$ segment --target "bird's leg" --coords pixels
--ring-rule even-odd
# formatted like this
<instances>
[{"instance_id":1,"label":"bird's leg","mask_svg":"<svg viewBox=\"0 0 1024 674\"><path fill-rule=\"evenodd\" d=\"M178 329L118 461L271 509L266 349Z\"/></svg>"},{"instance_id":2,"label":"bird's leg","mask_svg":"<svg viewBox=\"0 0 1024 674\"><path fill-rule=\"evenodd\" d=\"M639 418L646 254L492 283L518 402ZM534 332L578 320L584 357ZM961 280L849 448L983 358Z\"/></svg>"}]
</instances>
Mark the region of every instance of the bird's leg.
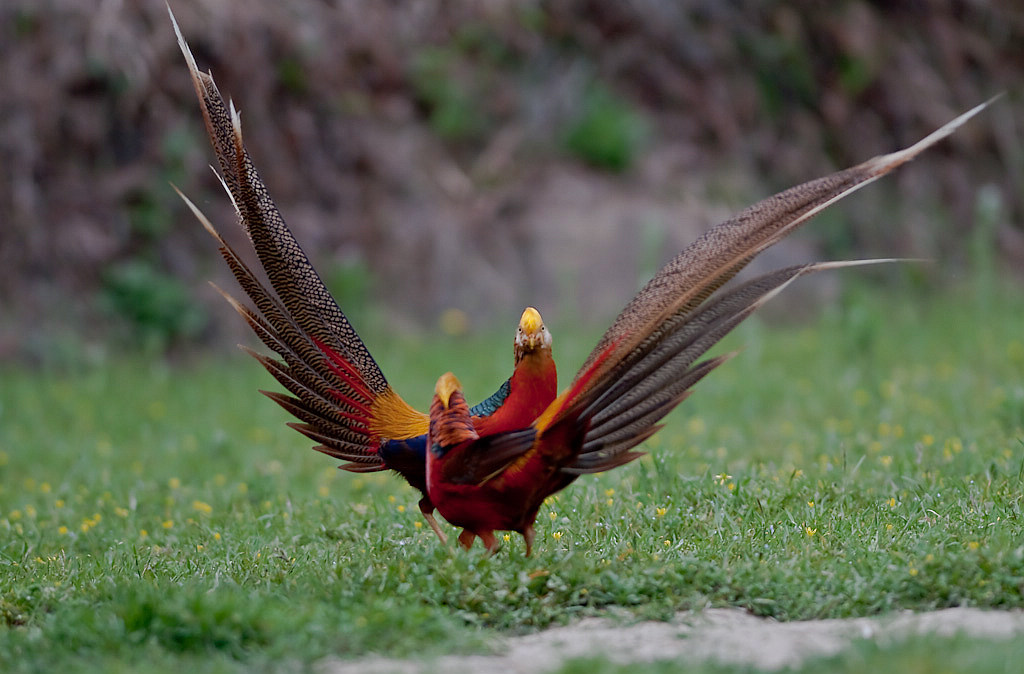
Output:
<instances>
[{"instance_id":1,"label":"bird's leg","mask_svg":"<svg viewBox=\"0 0 1024 674\"><path fill-rule=\"evenodd\" d=\"M487 531L479 534L489 556L495 554L498 548L498 542L492 531Z\"/></svg>"},{"instance_id":2,"label":"bird's leg","mask_svg":"<svg viewBox=\"0 0 1024 674\"><path fill-rule=\"evenodd\" d=\"M467 529L465 529L459 534L458 541L461 546L467 550L470 549L477 535Z\"/></svg>"},{"instance_id":3,"label":"bird's leg","mask_svg":"<svg viewBox=\"0 0 1024 674\"><path fill-rule=\"evenodd\" d=\"M527 557L531 556L533 543L535 538L535 530L533 524L530 524L526 526L522 532L526 545L526 555Z\"/></svg>"},{"instance_id":4,"label":"bird's leg","mask_svg":"<svg viewBox=\"0 0 1024 674\"><path fill-rule=\"evenodd\" d=\"M441 529L433 514L434 507L431 501L425 497L419 501L419 507L428 524L434 532L439 538L442 544L447 544L447 537Z\"/></svg>"}]
</instances>

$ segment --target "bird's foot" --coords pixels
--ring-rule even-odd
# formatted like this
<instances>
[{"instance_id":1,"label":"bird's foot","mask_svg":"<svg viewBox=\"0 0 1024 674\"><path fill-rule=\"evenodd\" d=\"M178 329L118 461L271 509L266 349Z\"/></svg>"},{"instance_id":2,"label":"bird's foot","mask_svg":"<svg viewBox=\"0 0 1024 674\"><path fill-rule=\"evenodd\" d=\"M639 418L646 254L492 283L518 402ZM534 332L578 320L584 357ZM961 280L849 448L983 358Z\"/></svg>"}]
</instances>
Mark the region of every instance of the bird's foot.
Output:
<instances>
[{"instance_id":1,"label":"bird's foot","mask_svg":"<svg viewBox=\"0 0 1024 674\"><path fill-rule=\"evenodd\" d=\"M430 527L440 540L443 545L447 543L447 536L441 529L439 524L433 514L428 512L423 512L423 515Z\"/></svg>"},{"instance_id":2,"label":"bird's foot","mask_svg":"<svg viewBox=\"0 0 1024 674\"><path fill-rule=\"evenodd\" d=\"M532 553L532 548L536 533L532 523L523 530L522 534L524 538L526 546L526 556L530 557Z\"/></svg>"},{"instance_id":3,"label":"bird's foot","mask_svg":"<svg viewBox=\"0 0 1024 674\"><path fill-rule=\"evenodd\" d=\"M464 549L469 550L475 540L476 536L474 533L468 530L464 529L460 534L458 538L459 543Z\"/></svg>"},{"instance_id":4,"label":"bird's foot","mask_svg":"<svg viewBox=\"0 0 1024 674\"><path fill-rule=\"evenodd\" d=\"M495 554L497 551L499 546L496 538L492 532L486 532L479 534L489 556Z\"/></svg>"}]
</instances>

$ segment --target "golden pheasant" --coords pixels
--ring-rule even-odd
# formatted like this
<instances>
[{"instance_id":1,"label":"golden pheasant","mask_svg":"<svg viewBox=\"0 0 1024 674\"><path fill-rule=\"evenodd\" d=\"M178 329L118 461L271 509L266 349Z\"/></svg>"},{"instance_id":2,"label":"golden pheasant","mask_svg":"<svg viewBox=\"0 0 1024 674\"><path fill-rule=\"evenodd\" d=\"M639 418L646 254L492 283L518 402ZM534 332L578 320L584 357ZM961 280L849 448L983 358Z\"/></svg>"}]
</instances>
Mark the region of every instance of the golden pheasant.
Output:
<instances>
[{"instance_id":1,"label":"golden pheasant","mask_svg":"<svg viewBox=\"0 0 1024 674\"><path fill-rule=\"evenodd\" d=\"M612 469L642 456L633 448L658 430L658 422L690 394L692 386L733 354L700 360L704 353L750 314L796 278L815 271L870 262L817 263L783 269L759 277L728 291L720 288L758 254L823 209L901 165L953 131L986 106L987 102L967 112L912 146L792 188L753 205L735 217L712 228L662 268L628 304L599 341L568 388L532 424L522 429L483 437L477 432L454 374L447 373L438 380L431 408L427 461L427 493L438 511L451 523L464 529L458 540L467 549L478 536L491 553L497 548L494 530L519 531L531 552L536 514L544 499L572 482L578 475Z\"/></svg>"},{"instance_id":2,"label":"golden pheasant","mask_svg":"<svg viewBox=\"0 0 1024 674\"><path fill-rule=\"evenodd\" d=\"M475 408L468 407L453 375L439 379L429 417L413 409L392 389L366 347L327 290L280 215L244 147L239 117L232 104L225 104L210 75L200 73L172 15L171 19L192 77L225 187L271 286L264 285L191 202L186 203L220 245L221 252L253 307L228 299L278 359L251 352L291 395L263 391L301 421L290 425L320 444L315 449L348 462L340 467L357 472L395 469L424 494L419 506L439 538L446 539L432 515L435 504L452 524L465 528L459 539L467 548L477 535L493 551L495 529L519 531L531 545L534 518L544 497L566 486L580 474L607 470L639 457L633 448L657 429L657 422L688 395L691 386L730 356L695 360L773 294L799 275L848 263L827 263L780 270L727 292L718 290L755 256L831 204L890 171L949 134L985 106L978 106L909 148L796 187L762 201L707 232L661 270L627 306L599 342L569 388L558 399L550 336L534 309L525 311L517 333L514 374L495 394Z\"/></svg>"},{"instance_id":3,"label":"golden pheasant","mask_svg":"<svg viewBox=\"0 0 1024 674\"><path fill-rule=\"evenodd\" d=\"M190 71L206 125L220 168L220 176L270 284L268 289L189 199L180 195L210 234L219 242L221 254L253 306L245 306L221 291L265 345L278 354L276 359L248 350L291 395L261 391L301 421L289 425L318 443L317 450L346 462L339 467L356 473L393 469L424 494L418 505L429 524L442 541L447 539L434 518L425 483L427 415L412 408L393 390L366 347L321 280L272 201L244 146L239 116L231 103L226 105L211 76L200 72L171 12L171 20ZM523 313L514 340L514 372L495 393L470 411L480 436L526 427L536 418L557 395L557 377L551 349L553 340L537 310L529 306Z\"/></svg>"}]
</instances>

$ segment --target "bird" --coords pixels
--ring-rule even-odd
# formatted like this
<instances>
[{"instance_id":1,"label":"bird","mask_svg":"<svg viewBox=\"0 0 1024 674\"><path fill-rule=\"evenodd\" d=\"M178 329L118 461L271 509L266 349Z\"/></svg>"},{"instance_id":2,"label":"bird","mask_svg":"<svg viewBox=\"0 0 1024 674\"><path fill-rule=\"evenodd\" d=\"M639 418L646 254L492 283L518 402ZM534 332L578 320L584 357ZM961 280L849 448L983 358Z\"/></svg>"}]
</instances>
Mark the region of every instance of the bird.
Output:
<instances>
[{"instance_id":1,"label":"bird","mask_svg":"<svg viewBox=\"0 0 1024 674\"><path fill-rule=\"evenodd\" d=\"M220 252L251 305L244 304L217 288L277 358L243 347L289 392L260 391L299 420L288 425L316 442L315 450L344 461L340 468L356 473L393 469L422 494L418 505L427 523L442 542L448 540L433 515L434 508L426 492L426 439L428 415L411 407L389 384L381 369L321 279L284 220L258 174L243 142L240 117L232 102L225 103L211 75L200 71L169 6L167 10L189 69L220 171L219 177L254 248L269 288L217 231L209 219L175 186L184 202L219 245ZM469 411L479 435L506 432L530 424L557 396L557 372L552 355L552 337L536 307L527 307L522 313L513 342L513 373L496 392Z\"/></svg>"},{"instance_id":2,"label":"bird","mask_svg":"<svg viewBox=\"0 0 1024 674\"><path fill-rule=\"evenodd\" d=\"M735 286L724 286L757 255L824 209L903 164L954 131L988 105L991 100L969 110L910 147L790 188L752 205L731 219L712 227L659 270L623 309L595 346L568 387L527 427L484 437L475 428L457 377L449 371L437 380L430 410L426 475L428 495L440 514L450 523L463 529L458 542L468 550L478 536L490 555L498 548L495 530L515 531L522 535L529 556L535 536L534 522L544 499L571 484L579 475L605 471L627 464L644 454L635 448L660 428L659 422L692 393L692 386L736 354L730 353L700 360L713 345L797 278L819 271L894 260L864 260L810 263L776 270Z\"/></svg>"},{"instance_id":3,"label":"bird","mask_svg":"<svg viewBox=\"0 0 1024 674\"><path fill-rule=\"evenodd\" d=\"M535 516L544 497L569 485L577 476L615 468L641 456L634 448L658 429L657 422L690 394L690 387L732 354L680 366L691 356L695 359L773 295L800 276L825 269L870 262L819 263L775 271L729 292L722 289L749 261L827 207L896 168L951 133L992 101L984 102L908 148L794 187L761 201L706 232L659 271L615 319L566 390L559 395L549 333L535 308L524 311L515 341L531 345L522 359L516 354L513 376L478 407L469 408L454 374L438 379L429 415L414 409L391 387L372 355L327 289L274 204L245 147L238 111L223 99L210 74L200 72L169 7L173 26L193 81L220 170L219 175L270 284L268 289L193 203L178 191L188 207L219 244L221 253L252 306L246 306L221 291L277 359L247 349L289 393L261 391L300 420L289 425L320 444L314 448L346 462L339 467L356 473L393 469L422 493L419 508L442 543L447 538L433 516L435 506L450 524L464 528L458 539L467 549L479 536L490 553L496 548L493 530L521 532L531 551ZM693 343L672 351L689 338Z\"/></svg>"}]
</instances>

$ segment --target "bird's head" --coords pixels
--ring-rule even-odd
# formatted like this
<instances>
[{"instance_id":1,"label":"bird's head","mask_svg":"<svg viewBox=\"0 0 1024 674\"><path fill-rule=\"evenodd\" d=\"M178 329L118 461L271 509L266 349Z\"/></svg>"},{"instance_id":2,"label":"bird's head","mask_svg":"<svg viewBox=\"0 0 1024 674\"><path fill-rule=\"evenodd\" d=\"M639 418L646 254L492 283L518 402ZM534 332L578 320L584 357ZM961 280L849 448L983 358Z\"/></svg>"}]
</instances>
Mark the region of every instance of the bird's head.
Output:
<instances>
[{"instance_id":1,"label":"bird's head","mask_svg":"<svg viewBox=\"0 0 1024 674\"><path fill-rule=\"evenodd\" d=\"M429 439L429 446L434 455L440 457L455 445L478 438L459 380L449 371L440 377L435 386L435 393L430 412Z\"/></svg>"},{"instance_id":2,"label":"bird's head","mask_svg":"<svg viewBox=\"0 0 1024 674\"><path fill-rule=\"evenodd\" d=\"M541 349L550 350L552 345L552 336L545 326L539 312L534 307L527 307L521 317L514 342L514 349L515 363L518 364L523 357Z\"/></svg>"},{"instance_id":3,"label":"bird's head","mask_svg":"<svg viewBox=\"0 0 1024 674\"><path fill-rule=\"evenodd\" d=\"M451 372L447 372L439 378L435 386L435 396L440 403L443 410L448 410L451 406L453 402L457 402L458 398L462 397L461 388L461 384L455 375ZM453 396L457 399L453 401Z\"/></svg>"}]
</instances>

